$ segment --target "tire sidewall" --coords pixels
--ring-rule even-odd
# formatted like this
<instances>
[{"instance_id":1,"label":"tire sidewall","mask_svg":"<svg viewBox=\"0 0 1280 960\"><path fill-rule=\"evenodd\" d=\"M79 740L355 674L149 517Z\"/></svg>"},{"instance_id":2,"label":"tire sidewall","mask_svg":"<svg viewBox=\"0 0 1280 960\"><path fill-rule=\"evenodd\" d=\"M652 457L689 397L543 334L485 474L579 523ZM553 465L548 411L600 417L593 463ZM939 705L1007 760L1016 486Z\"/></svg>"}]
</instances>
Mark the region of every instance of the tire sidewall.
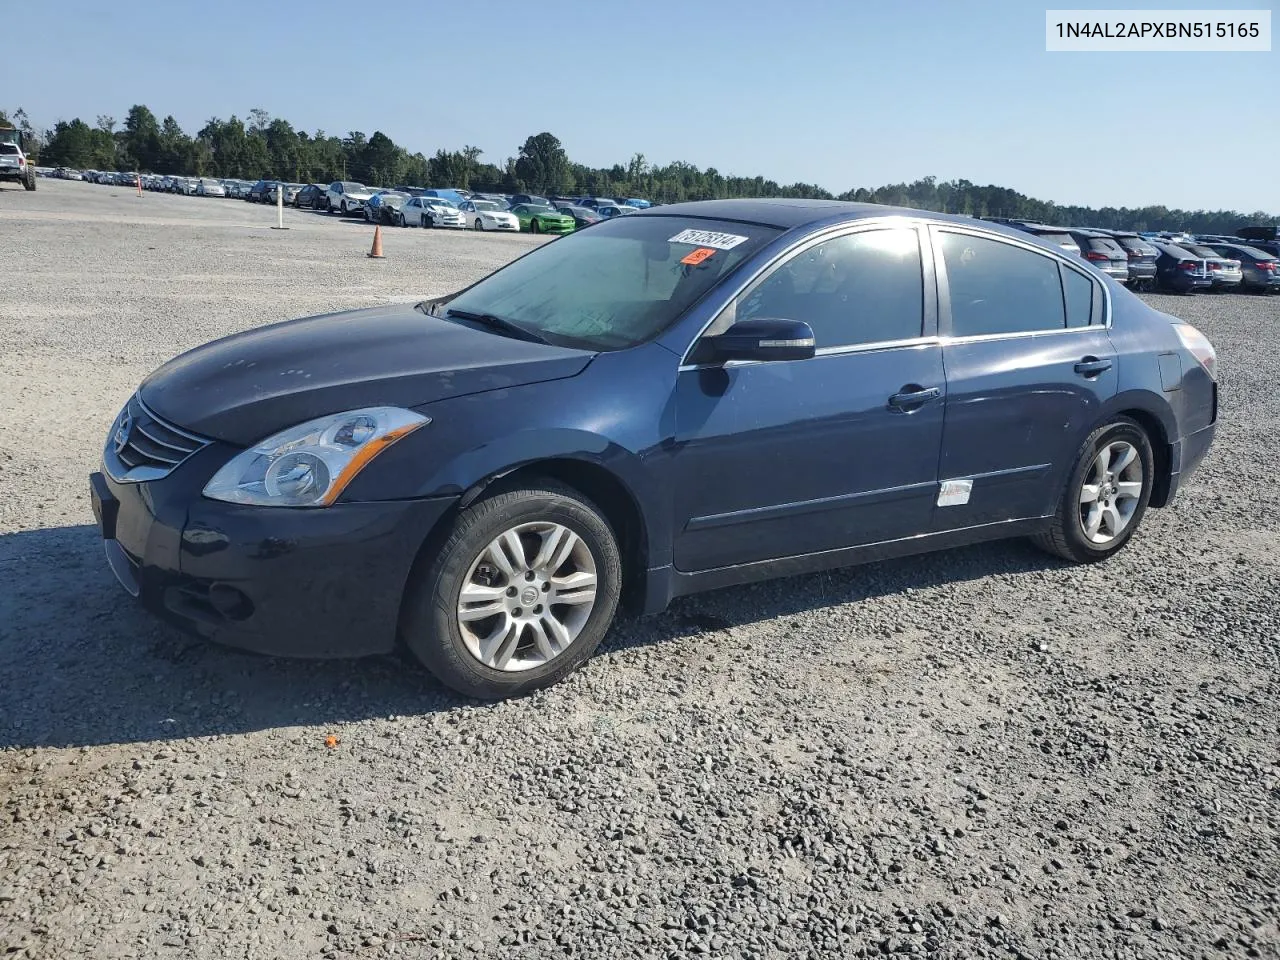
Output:
<instances>
[{"instance_id":1,"label":"tire sidewall","mask_svg":"<svg viewBox=\"0 0 1280 960\"><path fill-rule=\"evenodd\" d=\"M571 492L548 485L486 497L459 516L452 534L426 569L425 576L416 584L404 632L405 645L442 682L461 693L483 699L498 699L518 695L553 684L580 666L598 647L614 618L621 593L621 559L613 531L591 503ZM483 665L469 652L456 619L458 596L469 570L483 549L503 531L529 521L561 523L583 539L595 558L597 573L597 599L590 616L569 650L546 664L527 671L505 672Z\"/></svg>"},{"instance_id":2,"label":"tire sidewall","mask_svg":"<svg viewBox=\"0 0 1280 960\"><path fill-rule=\"evenodd\" d=\"M1069 478L1059 517L1068 546L1083 561L1106 559L1122 549L1139 527L1149 503L1154 481L1154 454L1146 432L1134 421L1124 416L1096 429L1086 441ZM1101 447L1119 440L1131 443L1137 451L1143 469L1143 488L1138 505L1125 529L1120 536L1105 544L1093 543L1085 534L1079 518L1079 499L1082 486Z\"/></svg>"}]
</instances>

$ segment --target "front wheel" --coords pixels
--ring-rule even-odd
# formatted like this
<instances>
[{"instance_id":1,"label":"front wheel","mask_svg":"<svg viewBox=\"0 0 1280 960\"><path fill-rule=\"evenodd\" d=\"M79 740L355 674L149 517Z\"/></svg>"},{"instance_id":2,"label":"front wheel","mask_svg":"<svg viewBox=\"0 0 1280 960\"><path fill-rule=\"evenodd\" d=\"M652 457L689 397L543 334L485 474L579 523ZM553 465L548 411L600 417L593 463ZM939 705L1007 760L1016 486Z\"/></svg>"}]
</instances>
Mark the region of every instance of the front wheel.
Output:
<instances>
[{"instance_id":1,"label":"front wheel","mask_svg":"<svg viewBox=\"0 0 1280 960\"><path fill-rule=\"evenodd\" d=\"M410 650L442 683L468 696L489 700L519 695L557 682L592 655L613 621L621 590L621 560L614 533L595 505L571 488L549 481L488 496L460 513L439 553L411 585L401 634Z\"/></svg>"},{"instance_id":2,"label":"front wheel","mask_svg":"<svg viewBox=\"0 0 1280 960\"><path fill-rule=\"evenodd\" d=\"M399 227L404 228L407 226L407 222L403 213L397 213L397 223Z\"/></svg>"},{"instance_id":3,"label":"front wheel","mask_svg":"<svg viewBox=\"0 0 1280 960\"><path fill-rule=\"evenodd\" d=\"M484 229L483 222L481 218L477 218L474 222L474 230L483 232Z\"/></svg>"},{"instance_id":4,"label":"front wheel","mask_svg":"<svg viewBox=\"0 0 1280 960\"><path fill-rule=\"evenodd\" d=\"M1032 539L1042 549L1079 564L1105 560L1120 550L1136 531L1150 499L1154 478L1154 459L1148 435L1139 424L1124 416L1095 429L1082 446L1051 527Z\"/></svg>"},{"instance_id":5,"label":"front wheel","mask_svg":"<svg viewBox=\"0 0 1280 960\"><path fill-rule=\"evenodd\" d=\"M530 223L530 232L536 234L540 232L540 227L538 222L535 218Z\"/></svg>"},{"instance_id":6,"label":"front wheel","mask_svg":"<svg viewBox=\"0 0 1280 960\"><path fill-rule=\"evenodd\" d=\"M343 217L348 216L348 208L347 204L344 199L340 204L340 212Z\"/></svg>"}]
</instances>

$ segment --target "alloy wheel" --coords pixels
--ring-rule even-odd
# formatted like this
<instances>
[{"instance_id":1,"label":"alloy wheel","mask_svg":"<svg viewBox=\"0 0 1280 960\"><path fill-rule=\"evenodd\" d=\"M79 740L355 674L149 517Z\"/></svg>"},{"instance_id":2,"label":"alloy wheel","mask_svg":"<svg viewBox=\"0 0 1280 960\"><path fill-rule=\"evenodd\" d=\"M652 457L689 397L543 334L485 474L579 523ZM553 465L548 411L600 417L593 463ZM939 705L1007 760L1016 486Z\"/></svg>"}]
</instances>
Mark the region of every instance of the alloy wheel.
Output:
<instances>
[{"instance_id":1,"label":"alloy wheel","mask_svg":"<svg viewBox=\"0 0 1280 960\"><path fill-rule=\"evenodd\" d=\"M1142 462L1134 445L1125 440L1117 440L1106 444L1100 449L1092 463L1081 487L1079 502L1080 524L1086 538L1094 544L1108 544L1123 533L1129 525L1141 500L1144 480Z\"/></svg>"},{"instance_id":2,"label":"alloy wheel","mask_svg":"<svg viewBox=\"0 0 1280 960\"><path fill-rule=\"evenodd\" d=\"M474 560L460 590L457 605L457 623L466 648L477 661L498 671L517 672L535 669L559 657L573 644L589 619L596 602L597 582L596 560L583 538L562 524L551 522L530 522L510 528L491 541Z\"/></svg>"}]
</instances>

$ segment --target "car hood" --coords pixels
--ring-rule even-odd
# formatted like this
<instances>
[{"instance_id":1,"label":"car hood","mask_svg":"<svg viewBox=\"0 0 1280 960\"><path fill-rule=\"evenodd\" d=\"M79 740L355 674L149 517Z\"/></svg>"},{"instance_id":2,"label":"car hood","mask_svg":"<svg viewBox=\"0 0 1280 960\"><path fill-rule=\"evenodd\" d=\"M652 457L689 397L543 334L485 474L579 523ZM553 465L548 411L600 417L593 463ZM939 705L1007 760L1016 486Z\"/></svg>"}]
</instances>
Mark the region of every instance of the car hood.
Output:
<instances>
[{"instance_id":1,"label":"car hood","mask_svg":"<svg viewBox=\"0 0 1280 960\"><path fill-rule=\"evenodd\" d=\"M426 315L407 304L330 314L273 324L213 341L174 358L151 374L140 387L141 398L156 414L187 430L242 446L252 445L278 430L329 413L375 405L419 406L443 399L569 377L581 372L595 355L591 352L525 341Z\"/></svg>"}]
</instances>

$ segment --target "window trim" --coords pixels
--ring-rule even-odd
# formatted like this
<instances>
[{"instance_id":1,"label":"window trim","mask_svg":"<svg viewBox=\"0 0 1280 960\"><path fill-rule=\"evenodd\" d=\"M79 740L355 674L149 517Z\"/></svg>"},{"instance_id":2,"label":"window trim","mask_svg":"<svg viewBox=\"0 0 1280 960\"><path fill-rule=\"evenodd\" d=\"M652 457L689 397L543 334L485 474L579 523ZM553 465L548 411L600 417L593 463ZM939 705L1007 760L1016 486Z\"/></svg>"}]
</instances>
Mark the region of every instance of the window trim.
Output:
<instances>
[{"instance_id":1,"label":"window trim","mask_svg":"<svg viewBox=\"0 0 1280 960\"><path fill-rule=\"evenodd\" d=\"M736 314L737 303L744 293L784 263L818 244L863 232L890 229L911 229L916 233L920 257L922 281L922 332L920 336L903 340L870 342L820 348L815 351L815 357L874 351L939 342L939 282L936 270L936 253L926 229L932 223L924 218L896 216L886 216L839 223L805 236L781 250L735 286L722 307L716 311L691 340L681 356L678 371L683 372L713 367L744 366L767 362L759 360L747 360L723 362L694 362L689 359L708 332L727 316L730 326Z\"/></svg>"},{"instance_id":2,"label":"window trim","mask_svg":"<svg viewBox=\"0 0 1280 960\"><path fill-rule=\"evenodd\" d=\"M937 281L939 338L944 344L977 342L1053 336L1111 329L1113 319L1111 293L1105 284L1054 251L1016 238L980 229L972 229L968 225L932 222L928 224L930 241L933 248L934 271ZM1004 243L1044 257L1084 275L1094 286L1094 309L1101 307L1102 322L1083 327L1065 326L1061 329L1054 329L960 336L953 335L950 290L941 244L942 233L962 234ZM1066 320L1064 296L1064 325Z\"/></svg>"}]
</instances>

